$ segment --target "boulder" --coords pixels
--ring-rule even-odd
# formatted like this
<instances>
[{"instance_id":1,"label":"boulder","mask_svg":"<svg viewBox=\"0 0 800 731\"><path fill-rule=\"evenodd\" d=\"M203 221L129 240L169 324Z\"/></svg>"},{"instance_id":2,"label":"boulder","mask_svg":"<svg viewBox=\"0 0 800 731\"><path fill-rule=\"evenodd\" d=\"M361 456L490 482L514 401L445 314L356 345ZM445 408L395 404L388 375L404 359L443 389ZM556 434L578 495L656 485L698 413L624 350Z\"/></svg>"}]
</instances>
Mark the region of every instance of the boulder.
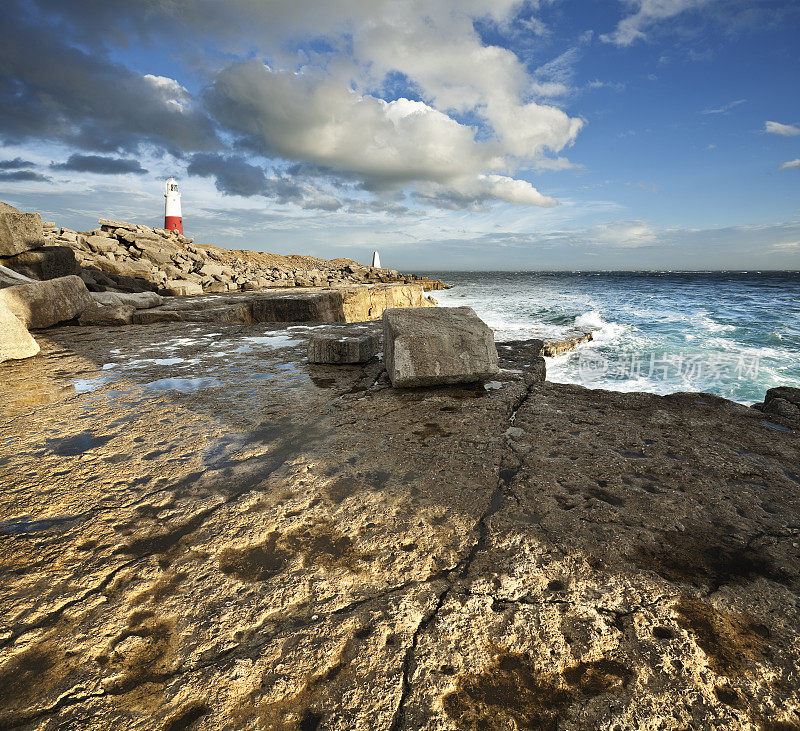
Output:
<instances>
[{"instance_id":1,"label":"boulder","mask_svg":"<svg viewBox=\"0 0 800 731\"><path fill-rule=\"evenodd\" d=\"M0 256L13 256L23 252L41 247L45 244L41 216L37 213L0 212Z\"/></svg>"},{"instance_id":2,"label":"boulder","mask_svg":"<svg viewBox=\"0 0 800 731\"><path fill-rule=\"evenodd\" d=\"M80 325L107 326L119 326L131 324L133 316L136 311L135 307L130 305L108 306L99 306L95 304L85 310L81 314L78 321Z\"/></svg>"},{"instance_id":3,"label":"boulder","mask_svg":"<svg viewBox=\"0 0 800 731\"><path fill-rule=\"evenodd\" d=\"M0 363L7 360L28 358L37 354L40 350L39 346L23 324L6 305L0 302Z\"/></svg>"},{"instance_id":4,"label":"boulder","mask_svg":"<svg viewBox=\"0 0 800 731\"><path fill-rule=\"evenodd\" d=\"M106 307L112 307L131 306L135 309L146 309L159 306L163 303L163 298L152 292L129 293L119 292L96 292L91 295L94 300L98 305Z\"/></svg>"},{"instance_id":5,"label":"boulder","mask_svg":"<svg viewBox=\"0 0 800 731\"><path fill-rule=\"evenodd\" d=\"M164 291L169 295L177 296L196 295L203 294L203 289L200 284L186 280L168 280L164 286Z\"/></svg>"},{"instance_id":6,"label":"boulder","mask_svg":"<svg viewBox=\"0 0 800 731\"><path fill-rule=\"evenodd\" d=\"M468 307L451 308L430 308L386 309L383 314L384 340L384 362L393 387L413 387L481 381L498 373L498 357L492 330Z\"/></svg>"},{"instance_id":7,"label":"boulder","mask_svg":"<svg viewBox=\"0 0 800 731\"><path fill-rule=\"evenodd\" d=\"M760 404L754 404L753 408L757 409L769 415L781 417L790 422L794 422L800 424L800 388L784 386L771 388L767 391L764 402Z\"/></svg>"},{"instance_id":8,"label":"boulder","mask_svg":"<svg viewBox=\"0 0 800 731\"><path fill-rule=\"evenodd\" d=\"M365 363L376 355L378 348L378 341L376 336L371 334L346 335L329 333L312 335L308 342L307 353L309 362L321 364L352 364Z\"/></svg>"},{"instance_id":9,"label":"boulder","mask_svg":"<svg viewBox=\"0 0 800 731\"><path fill-rule=\"evenodd\" d=\"M47 245L34 250L23 252L12 257L0 257L0 264L20 273L36 279L43 280L78 274L80 269L72 249L66 246L51 246Z\"/></svg>"},{"instance_id":10,"label":"boulder","mask_svg":"<svg viewBox=\"0 0 800 731\"><path fill-rule=\"evenodd\" d=\"M82 243L86 244L91 250L97 253L115 252L119 250L119 244L117 240L106 236L96 235L82 236Z\"/></svg>"},{"instance_id":11,"label":"boulder","mask_svg":"<svg viewBox=\"0 0 800 731\"><path fill-rule=\"evenodd\" d=\"M136 225L125 222L101 218L98 221L99 225L102 227L117 229L124 229L132 231L136 230Z\"/></svg>"},{"instance_id":12,"label":"boulder","mask_svg":"<svg viewBox=\"0 0 800 731\"><path fill-rule=\"evenodd\" d=\"M75 275L55 279L19 285L0 289L0 301L29 329L43 328L72 319L94 304L92 297L81 278Z\"/></svg>"},{"instance_id":13,"label":"boulder","mask_svg":"<svg viewBox=\"0 0 800 731\"><path fill-rule=\"evenodd\" d=\"M118 277L122 277L130 279L136 279L149 280L152 274L152 270L150 265L143 262L135 261L112 261L98 256L94 261L96 267L106 273Z\"/></svg>"},{"instance_id":14,"label":"boulder","mask_svg":"<svg viewBox=\"0 0 800 731\"><path fill-rule=\"evenodd\" d=\"M0 265L0 288L15 286L32 282L36 280L22 274L6 267Z\"/></svg>"}]
</instances>

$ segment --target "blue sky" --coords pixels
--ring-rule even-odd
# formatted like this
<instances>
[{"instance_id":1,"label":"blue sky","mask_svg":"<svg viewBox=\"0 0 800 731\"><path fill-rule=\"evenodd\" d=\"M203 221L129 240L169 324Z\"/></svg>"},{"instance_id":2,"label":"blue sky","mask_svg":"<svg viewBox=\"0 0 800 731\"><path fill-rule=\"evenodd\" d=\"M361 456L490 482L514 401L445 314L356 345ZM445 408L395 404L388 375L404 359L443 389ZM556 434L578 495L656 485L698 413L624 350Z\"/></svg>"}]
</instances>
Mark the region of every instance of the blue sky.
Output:
<instances>
[{"instance_id":1,"label":"blue sky","mask_svg":"<svg viewBox=\"0 0 800 731\"><path fill-rule=\"evenodd\" d=\"M66 226L90 230L101 215L158 225L163 215L162 180L174 174L182 183L185 230L203 242L239 248L367 260L376 247L386 265L402 269L800 269L800 7L796 2L765 0L462 0L458 2L379 0L228 0L124 0L7 0L0 11L0 199Z\"/></svg>"}]
</instances>

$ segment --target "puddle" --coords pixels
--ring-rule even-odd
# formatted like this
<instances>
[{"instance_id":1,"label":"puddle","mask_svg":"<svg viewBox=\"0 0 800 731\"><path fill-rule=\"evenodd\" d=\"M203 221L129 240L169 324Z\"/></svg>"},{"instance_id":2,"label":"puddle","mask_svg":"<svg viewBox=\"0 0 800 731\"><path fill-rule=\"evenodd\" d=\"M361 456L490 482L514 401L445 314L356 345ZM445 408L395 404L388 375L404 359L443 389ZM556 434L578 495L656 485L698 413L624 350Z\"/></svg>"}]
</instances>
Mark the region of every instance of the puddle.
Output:
<instances>
[{"instance_id":1,"label":"puddle","mask_svg":"<svg viewBox=\"0 0 800 731\"><path fill-rule=\"evenodd\" d=\"M206 377L208 378L165 378L144 384L145 388L159 391L174 390L183 393L190 393L201 389L213 387L219 385L218 379Z\"/></svg>"},{"instance_id":2,"label":"puddle","mask_svg":"<svg viewBox=\"0 0 800 731\"><path fill-rule=\"evenodd\" d=\"M772 429L785 432L791 432L791 429L768 421L761 422L766 426Z\"/></svg>"},{"instance_id":3,"label":"puddle","mask_svg":"<svg viewBox=\"0 0 800 731\"><path fill-rule=\"evenodd\" d=\"M85 379L77 379L72 382L73 387L77 393L84 393L93 391L101 387L105 383L106 379L105 377L95 377L97 378Z\"/></svg>"}]
</instances>

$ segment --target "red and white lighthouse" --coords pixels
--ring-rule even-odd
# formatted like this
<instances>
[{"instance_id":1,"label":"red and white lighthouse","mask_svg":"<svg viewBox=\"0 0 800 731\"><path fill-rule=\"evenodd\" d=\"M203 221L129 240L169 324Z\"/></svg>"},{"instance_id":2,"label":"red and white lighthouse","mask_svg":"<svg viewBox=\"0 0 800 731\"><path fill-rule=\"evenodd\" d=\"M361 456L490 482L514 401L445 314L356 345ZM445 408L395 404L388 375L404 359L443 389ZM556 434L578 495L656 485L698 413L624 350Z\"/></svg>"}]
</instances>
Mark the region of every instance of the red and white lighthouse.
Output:
<instances>
[{"instance_id":1,"label":"red and white lighthouse","mask_svg":"<svg viewBox=\"0 0 800 731\"><path fill-rule=\"evenodd\" d=\"M180 194L177 181L173 178L169 178L166 182L165 193L165 219L164 228L169 231L183 235L182 217L181 208L181 194Z\"/></svg>"}]
</instances>

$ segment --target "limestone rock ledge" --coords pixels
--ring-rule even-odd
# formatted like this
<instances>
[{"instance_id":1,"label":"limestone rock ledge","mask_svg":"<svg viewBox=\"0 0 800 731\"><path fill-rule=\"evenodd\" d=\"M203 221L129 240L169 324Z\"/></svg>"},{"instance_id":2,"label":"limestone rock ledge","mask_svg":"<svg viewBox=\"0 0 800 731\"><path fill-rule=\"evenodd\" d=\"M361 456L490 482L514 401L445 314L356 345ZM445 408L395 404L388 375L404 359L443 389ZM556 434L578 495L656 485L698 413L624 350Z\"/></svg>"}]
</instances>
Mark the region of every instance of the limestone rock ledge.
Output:
<instances>
[{"instance_id":1,"label":"limestone rock ledge","mask_svg":"<svg viewBox=\"0 0 800 731\"><path fill-rule=\"evenodd\" d=\"M503 347L492 384L406 391L391 389L378 359L357 367L306 364L306 339L319 328L185 322L138 328L61 328L40 334L41 357L5 364L0 387L0 483L5 487L0 512L0 726L17 728L304 729L666 728L791 729L800 722L800 440L797 429L775 416L704 394L626 394L537 382L531 349ZM323 331L378 332L377 324L324 326Z\"/></svg>"}]
</instances>

